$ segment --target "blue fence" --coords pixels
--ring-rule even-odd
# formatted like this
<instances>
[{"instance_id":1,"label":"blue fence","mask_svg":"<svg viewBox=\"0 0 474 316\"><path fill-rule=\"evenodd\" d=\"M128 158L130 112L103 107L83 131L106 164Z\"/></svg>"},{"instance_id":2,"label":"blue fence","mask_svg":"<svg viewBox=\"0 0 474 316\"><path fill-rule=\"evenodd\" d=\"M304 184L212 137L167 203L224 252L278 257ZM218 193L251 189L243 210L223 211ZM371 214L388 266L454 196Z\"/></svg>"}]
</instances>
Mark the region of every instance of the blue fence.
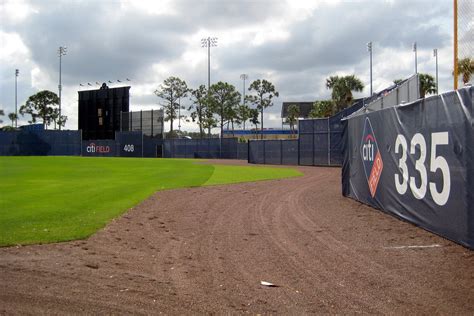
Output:
<instances>
[{"instance_id":1,"label":"blue fence","mask_svg":"<svg viewBox=\"0 0 474 316\"><path fill-rule=\"evenodd\" d=\"M213 139L162 139L144 135L139 131L115 132L115 140L81 140L81 131L48 131L20 130L22 131L0 132L0 156L25 156L29 155L46 156L50 155L79 156L136 157L192 158L209 158L237 159L248 160L248 144L238 142L236 138Z\"/></svg>"},{"instance_id":2,"label":"blue fence","mask_svg":"<svg viewBox=\"0 0 474 316\"><path fill-rule=\"evenodd\" d=\"M350 115L363 107L368 100L360 100L359 102L329 118L317 119L307 119L299 120L298 125L298 129L299 135L298 140L286 140L280 141L260 140L250 141L249 146L249 154L248 161L251 163L264 164L276 164L307 165L307 166L320 165L341 166L343 161L343 126L340 120Z\"/></svg>"},{"instance_id":3,"label":"blue fence","mask_svg":"<svg viewBox=\"0 0 474 316\"><path fill-rule=\"evenodd\" d=\"M0 131L0 155L5 156L28 156L33 155L43 156L68 155L77 156L81 155L81 131L67 131L45 130L22 130L20 131L12 131L6 132Z\"/></svg>"},{"instance_id":4,"label":"blue fence","mask_svg":"<svg viewBox=\"0 0 474 316\"><path fill-rule=\"evenodd\" d=\"M233 138L224 138L222 139L212 138L210 139L167 139L163 141L163 157L168 158L202 158L213 159L217 158L228 159L238 159L247 160L248 154L248 143L239 143L237 139Z\"/></svg>"},{"instance_id":5,"label":"blue fence","mask_svg":"<svg viewBox=\"0 0 474 316\"><path fill-rule=\"evenodd\" d=\"M298 149L298 140L252 140L249 142L248 161L250 162L260 164L270 164L293 165L297 165L299 152Z\"/></svg>"}]
</instances>

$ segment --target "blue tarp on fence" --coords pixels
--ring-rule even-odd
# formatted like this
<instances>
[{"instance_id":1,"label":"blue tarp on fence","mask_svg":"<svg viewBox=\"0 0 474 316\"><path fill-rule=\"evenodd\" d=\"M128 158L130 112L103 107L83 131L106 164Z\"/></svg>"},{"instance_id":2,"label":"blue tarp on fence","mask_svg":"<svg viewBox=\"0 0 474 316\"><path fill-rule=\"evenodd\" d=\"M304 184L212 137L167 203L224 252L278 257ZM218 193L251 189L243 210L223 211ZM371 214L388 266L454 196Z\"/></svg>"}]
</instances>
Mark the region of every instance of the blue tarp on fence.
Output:
<instances>
[{"instance_id":1,"label":"blue tarp on fence","mask_svg":"<svg viewBox=\"0 0 474 316\"><path fill-rule=\"evenodd\" d=\"M474 88L470 87L423 99L410 104L356 115L348 119L344 131L344 160L342 172L342 190L344 195L397 216L438 234L474 249L474 128L473 124L474 112Z\"/></svg>"},{"instance_id":2,"label":"blue tarp on fence","mask_svg":"<svg viewBox=\"0 0 474 316\"><path fill-rule=\"evenodd\" d=\"M34 130L22 130L18 131L10 131L6 132L0 131L0 155L5 156L31 156L29 155L50 156L60 155L62 156L77 155L77 156L81 155L81 131Z\"/></svg>"}]
</instances>

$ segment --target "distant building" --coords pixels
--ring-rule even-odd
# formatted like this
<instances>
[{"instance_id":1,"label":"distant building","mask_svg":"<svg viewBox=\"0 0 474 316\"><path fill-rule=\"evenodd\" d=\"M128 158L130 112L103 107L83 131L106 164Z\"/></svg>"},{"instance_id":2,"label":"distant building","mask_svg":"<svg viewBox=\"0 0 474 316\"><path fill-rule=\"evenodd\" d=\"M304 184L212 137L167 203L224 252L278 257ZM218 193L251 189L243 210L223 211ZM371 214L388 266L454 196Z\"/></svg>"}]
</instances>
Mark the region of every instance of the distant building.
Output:
<instances>
[{"instance_id":1,"label":"distant building","mask_svg":"<svg viewBox=\"0 0 474 316\"><path fill-rule=\"evenodd\" d=\"M281 118L285 120L288 116L288 110L291 105L296 105L299 109L300 111L299 118L309 118L309 114L312 108L315 101L311 101L313 102L284 102L282 103L281 114Z\"/></svg>"},{"instance_id":2,"label":"distant building","mask_svg":"<svg viewBox=\"0 0 474 316\"><path fill-rule=\"evenodd\" d=\"M298 136L298 130L292 131L288 129L263 129L263 138L268 140L273 139L296 139ZM254 129L250 130L223 130L223 138L229 138L236 137L234 138L255 139L261 139L262 133L260 129Z\"/></svg>"}]
</instances>

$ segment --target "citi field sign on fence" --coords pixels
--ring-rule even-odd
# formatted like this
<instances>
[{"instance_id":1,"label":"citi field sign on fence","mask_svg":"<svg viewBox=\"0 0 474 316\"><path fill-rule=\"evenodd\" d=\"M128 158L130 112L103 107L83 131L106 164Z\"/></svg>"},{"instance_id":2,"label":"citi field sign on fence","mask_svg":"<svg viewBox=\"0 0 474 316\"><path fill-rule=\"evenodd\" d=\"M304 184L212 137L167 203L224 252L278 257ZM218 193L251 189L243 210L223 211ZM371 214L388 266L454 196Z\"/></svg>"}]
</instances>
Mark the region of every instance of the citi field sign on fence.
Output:
<instances>
[{"instance_id":1,"label":"citi field sign on fence","mask_svg":"<svg viewBox=\"0 0 474 316\"><path fill-rule=\"evenodd\" d=\"M345 121L344 140L344 159L342 176L343 194L357 200L395 215L457 242L474 249L474 167L473 94L474 88L470 87L421 100L408 105L390 108L351 117Z\"/></svg>"}]
</instances>

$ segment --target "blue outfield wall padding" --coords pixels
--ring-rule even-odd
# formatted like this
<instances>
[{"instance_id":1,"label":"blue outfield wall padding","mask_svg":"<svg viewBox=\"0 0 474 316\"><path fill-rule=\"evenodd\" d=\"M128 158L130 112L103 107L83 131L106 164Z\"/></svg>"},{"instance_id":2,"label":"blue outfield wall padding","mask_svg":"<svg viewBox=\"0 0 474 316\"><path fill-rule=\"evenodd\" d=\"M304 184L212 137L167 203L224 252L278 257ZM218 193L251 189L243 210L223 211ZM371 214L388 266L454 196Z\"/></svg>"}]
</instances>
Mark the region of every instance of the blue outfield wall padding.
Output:
<instances>
[{"instance_id":1,"label":"blue outfield wall padding","mask_svg":"<svg viewBox=\"0 0 474 316\"><path fill-rule=\"evenodd\" d=\"M19 131L10 131L8 132L0 131L0 155L5 156L26 156L33 155L44 156L48 155L52 156L57 155L65 156L72 155L81 155L81 131L42 130L23 130Z\"/></svg>"},{"instance_id":2,"label":"blue outfield wall padding","mask_svg":"<svg viewBox=\"0 0 474 316\"><path fill-rule=\"evenodd\" d=\"M193 158L216 159L220 158L225 159L242 159L247 160L248 150L248 145L245 143L239 143L236 138L223 138L222 140L218 138L211 138L209 139L167 139L163 140L163 157L168 158Z\"/></svg>"},{"instance_id":3,"label":"blue outfield wall padding","mask_svg":"<svg viewBox=\"0 0 474 316\"><path fill-rule=\"evenodd\" d=\"M115 137L116 144L117 148L117 155L123 157L143 157L143 135L141 131L128 131L126 132L116 132Z\"/></svg>"},{"instance_id":4,"label":"blue outfield wall padding","mask_svg":"<svg viewBox=\"0 0 474 316\"><path fill-rule=\"evenodd\" d=\"M344 144L342 178L342 189L343 195L380 209L468 247L474 250L474 127L473 86L420 100L410 104L357 115L345 121L343 135Z\"/></svg>"}]
</instances>

